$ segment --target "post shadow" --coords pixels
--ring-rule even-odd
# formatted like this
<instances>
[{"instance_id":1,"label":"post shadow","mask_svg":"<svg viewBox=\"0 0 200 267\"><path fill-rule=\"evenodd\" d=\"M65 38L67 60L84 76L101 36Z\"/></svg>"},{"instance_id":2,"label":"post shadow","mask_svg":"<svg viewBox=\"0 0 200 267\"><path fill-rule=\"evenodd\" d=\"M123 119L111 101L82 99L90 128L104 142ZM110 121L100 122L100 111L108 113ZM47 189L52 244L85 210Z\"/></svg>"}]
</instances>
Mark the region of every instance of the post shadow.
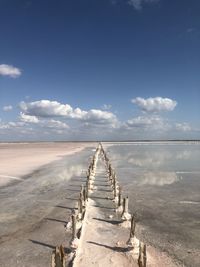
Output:
<instances>
[{"instance_id":1,"label":"post shadow","mask_svg":"<svg viewBox=\"0 0 200 267\"><path fill-rule=\"evenodd\" d=\"M45 220L53 221L62 223L66 224L67 222L68 221L58 220L60 219L49 218L45 218Z\"/></svg>"},{"instance_id":2,"label":"post shadow","mask_svg":"<svg viewBox=\"0 0 200 267\"><path fill-rule=\"evenodd\" d=\"M121 221L117 220L107 220L99 218L91 218L95 220L104 222L109 223L113 225L117 225L121 223Z\"/></svg>"},{"instance_id":3,"label":"post shadow","mask_svg":"<svg viewBox=\"0 0 200 267\"><path fill-rule=\"evenodd\" d=\"M63 206L59 205L55 205L57 206L53 206L56 207L66 209L71 210L71 211L75 208Z\"/></svg>"},{"instance_id":4,"label":"post shadow","mask_svg":"<svg viewBox=\"0 0 200 267\"><path fill-rule=\"evenodd\" d=\"M55 249L55 246L42 242L36 240L28 239L29 241L35 244L39 245L53 249Z\"/></svg>"},{"instance_id":5,"label":"post shadow","mask_svg":"<svg viewBox=\"0 0 200 267\"><path fill-rule=\"evenodd\" d=\"M131 249L133 248L124 247L110 246L103 244L102 244L95 242L91 241L87 241L87 243L88 243L98 246L104 247L113 251L120 252L126 252L130 250Z\"/></svg>"}]
</instances>

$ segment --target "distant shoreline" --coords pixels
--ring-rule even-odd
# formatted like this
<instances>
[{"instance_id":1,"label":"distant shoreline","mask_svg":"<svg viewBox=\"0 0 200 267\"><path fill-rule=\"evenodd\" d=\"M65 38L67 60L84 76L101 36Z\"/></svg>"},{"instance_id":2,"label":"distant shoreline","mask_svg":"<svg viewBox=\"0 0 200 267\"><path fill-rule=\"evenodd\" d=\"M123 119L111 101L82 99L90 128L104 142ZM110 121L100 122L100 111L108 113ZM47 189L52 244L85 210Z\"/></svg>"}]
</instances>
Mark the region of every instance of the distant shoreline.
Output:
<instances>
[{"instance_id":1,"label":"distant shoreline","mask_svg":"<svg viewBox=\"0 0 200 267\"><path fill-rule=\"evenodd\" d=\"M29 143L96 143L100 142L105 143L138 143L136 142L145 143L152 143L165 142L200 142L200 139L176 139L170 140L172 139L155 140L151 140L152 139L148 140L104 140L106 141L95 140L81 141L83 140L77 141L69 141L65 140L61 141L24 141L0 141L1 144L11 144L20 143L24 144Z\"/></svg>"}]
</instances>

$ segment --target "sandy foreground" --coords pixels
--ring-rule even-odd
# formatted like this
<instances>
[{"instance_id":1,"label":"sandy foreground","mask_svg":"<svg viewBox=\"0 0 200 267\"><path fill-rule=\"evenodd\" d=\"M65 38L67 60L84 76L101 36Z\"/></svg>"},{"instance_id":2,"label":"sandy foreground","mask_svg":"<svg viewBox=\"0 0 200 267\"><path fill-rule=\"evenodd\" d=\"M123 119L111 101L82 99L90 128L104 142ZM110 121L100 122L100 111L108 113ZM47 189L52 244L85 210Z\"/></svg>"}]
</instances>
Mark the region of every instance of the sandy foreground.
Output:
<instances>
[{"instance_id":1,"label":"sandy foreground","mask_svg":"<svg viewBox=\"0 0 200 267\"><path fill-rule=\"evenodd\" d=\"M80 151L89 145L85 143L68 143L50 142L48 143L0 143L0 186L6 185L14 180L20 180L22 176L23 176L31 172L45 164L52 162L52 161L61 159L64 156L73 154Z\"/></svg>"},{"instance_id":2,"label":"sandy foreground","mask_svg":"<svg viewBox=\"0 0 200 267\"><path fill-rule=\"evenodd\" d=\"M0 267L8 267L12 266L19 267L43 267L51 265L51 258L52 250L57 246L61 244L66 248L70 248L71 232L66 232L64 227L70 220L72 209L77 208L77 203L80 192L80 186L86 182L85 172L87 169L90 157L94 154L94 149L97 144L77 143L36 143L34 144L1 144L0 149L0 164L1 174L5 185L5 177L7 182L15 180L15 183L3 186L0 190ZM110 198L112 194L109 185L106 181L105 169L103 163L99 162L95 184L96 190L90 195L86 215L83 224L83 230L74 264L75 267L96 266L102 267L109 266L137 266L136 262L133 261L131 252L125 253L127 247L126 242L129 236L129 227L122 226L116 222L114 204ZM174 263L168 255L158 250L147 244L148 267L174 267L179 265ZM16 177L23 180L6 177L6 175Z\"/></svg>"}]
</instances>

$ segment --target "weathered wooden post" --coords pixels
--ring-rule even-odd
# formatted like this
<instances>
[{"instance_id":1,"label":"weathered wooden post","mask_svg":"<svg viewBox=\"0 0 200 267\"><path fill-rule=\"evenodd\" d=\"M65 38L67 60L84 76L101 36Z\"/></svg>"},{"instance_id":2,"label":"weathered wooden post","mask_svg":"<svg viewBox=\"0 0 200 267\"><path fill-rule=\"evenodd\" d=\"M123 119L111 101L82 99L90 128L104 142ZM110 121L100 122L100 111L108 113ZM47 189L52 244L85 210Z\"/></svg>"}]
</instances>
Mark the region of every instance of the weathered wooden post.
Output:
<instances>
[{"instance_id":1,"label":"weathered wooden post","mask_svg":"<svg viewBox=\"0 0 200 267\"><path fill-rule=\"evenodd\" d=\"M83 205L81 196L80 195L78 202L78 217L81 221L82 220L83 214Z\"/></svg>"},{"instance_id":2,"label":"weathered wooden post","mask_svg":"<svg viewBox=\"0 0 200 267\"><path fill-rule=\"evenodd\" d=\"M76 237L76 215L74 214L71 215L72 223L72 239L73 241Z\"/></svg>"},{"instance_id":3,"label":"weathered wooden post","mask_svg":"<svg viewBox=\"0 0 200 267\"><path fill-rule=\"evenodd\" d=\"M65 267L65 254L63 246L61 244L60 248L58 245L55 249L52 254L52 267Z\"/></svg>"},{"instance_id":4,"label":"weathered wooden post","mask_svg":"<svg viewBox=\"0 0 200 267\"><path fill-rule=\"evenodd\" d=\"M131 216L128 211L128 201L129 203L128 195L127 197L123 199L123 211L121 216L122 220L130 220Z\"/></svg>"},{"instance_id":5,"label":"weathered wooden post","mask_svg":"<svg viewBox=\"0 0 200 267\"><path fill-rule=\"evenodd\" d=\"M83 195L84 205L86 208L86 202L87 198L86 193L86 188L85 186L83 190Z\"/></svg>"},{"instance_id":6,"label":"weathered wooden post","mask_svg":"<svg viewBox=\"0 0 200 267\"><path fill-rule=\"evenodd\" d=\"M134 238L135 234L136 223L135 220L134 215L132 215L131 222L130 238Z\"/></svg>"},{"instance_id":7,"label":"weathered wooden post","mask_svg":"<svg viewBox=\"0 0 200 267\"><path fill-rule=\"evenodd\" d=\"M144 244L143 247L143 257L144 267L148 266L147 265L147 261L146 248L146 244Z\"/></svg>"},{"instance_id":8,"label":"weathered wooden post","mask_svg":"<svg viewBox=\"0 0 200 267\"><path fill-rule=\"evenodd\" d=\"M122 190L120 185L118 195L118 209L120 207L122 203L121 202L122 195L121 194Z\"/></svg>"},{"instance_id":9,"label":"weathered wooden post","mask_svg":"<svg viewBox=\"0 0 200 267\"><path fill-rule=\"evenodd\" d=\"M89 195L89 188L88 181L86 181L85 192L85 196L87 202Z\"/></svg>"},{"instance_id":10,"label":"weathered wooden post","mask_svg":"<svg viewBox=\"0 0 200 267\"><path fill-rule=\"evenodd\" d=\"M143 267L142 264L142 254L141 243L139 240L139 252L138 263L139 267Z\"/></svg>"},{"instance_id":11,"label":"weathered wooden post","mask_svg":"<svg viewBox=\"0 0 200 267\"><path fill-rule=\"evenodd\" d=\"M134 215L132 215L131 222L130 235L128 240L127 243L128 246L134 248L135 243L134 240L135 242L134 238L135 234L136 223L134 217Z\"/></svg>"},{"instance_id":12,"label":"weathered wooden post","mask_svg":"<svg viewBox=\"0 0 200 267\"><path fill-rule=\"evenodd\" d=\"M138 263L139 267L146 267L147 265L146 249L146 245L142 242L139 242L139 254Z\"/></svg>"}]
</instances>

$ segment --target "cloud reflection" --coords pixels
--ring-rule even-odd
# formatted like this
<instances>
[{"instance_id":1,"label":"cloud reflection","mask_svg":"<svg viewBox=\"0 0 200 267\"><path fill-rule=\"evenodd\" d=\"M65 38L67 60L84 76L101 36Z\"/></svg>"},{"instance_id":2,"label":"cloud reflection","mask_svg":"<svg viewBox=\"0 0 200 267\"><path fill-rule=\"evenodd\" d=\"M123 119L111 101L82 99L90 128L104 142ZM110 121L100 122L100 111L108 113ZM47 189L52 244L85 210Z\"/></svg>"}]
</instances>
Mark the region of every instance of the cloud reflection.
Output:
<instances>
[{"instance_id":1,"label":"cloud reflection","mask_svg":"<svg viewBox=\"0 0 200 267\"><path fill-rule=\"evenodd\" d=\"M160 186L169 185L179 181L181 178L177 176L178 175L174 172L149 172L145 173L140 177L139 182L138 180L139 185L155 185Z\"/></svg>"}]
</instances>

